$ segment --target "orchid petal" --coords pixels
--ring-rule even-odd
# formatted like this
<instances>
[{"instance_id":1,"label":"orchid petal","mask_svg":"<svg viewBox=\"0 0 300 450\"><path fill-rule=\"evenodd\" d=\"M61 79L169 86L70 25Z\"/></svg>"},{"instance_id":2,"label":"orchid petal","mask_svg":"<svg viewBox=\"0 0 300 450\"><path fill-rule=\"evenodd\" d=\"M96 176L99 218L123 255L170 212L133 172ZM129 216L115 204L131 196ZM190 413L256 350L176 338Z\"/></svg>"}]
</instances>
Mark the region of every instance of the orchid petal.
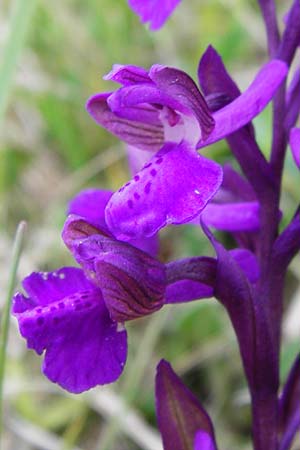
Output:
<instances>
[{"instance_id":1,"label":"orchid petal","mask_svg":"<svg viewBox=\"0 0 300 450\"><path fill-rule=\"evenodd\" d=\"M147 269L145 272L145 265L141 265L138 269L143 271L144 276L137 277L137 273L132 270L133 266L128 262L126 269L116 266L113 256L109 262L106 254L104 258L98 258L95 264L97 283L101 289L106 305L109 310L112 320L120 322L124 322L151 314L159 310L164 305L165 289L165 280L163 267L158 261L147 259ZM141 262L145 264L145 260Z\"/></svg>"},{"instance_id":2,"label":"orchid petal","mask_svg":"<svg viewBox=\"0 0 300 450\"><path fill-rule=\"evenodd\" d=\"M189 221L203 210L209 200L214 196L222 181L222 171L219 165L195 153L184 141L179 145L167 143L133 179L113 195L106 209L106 221L110 230L118 239L127 240L142 236L150 236L154 234L161 228L168 224L181 224Z\"/></svg>"},{"instance_id":3,"label":"orchid petal","mask_svg":"<svg viewBox=\"0 0 300 450\"><path fill-rule=\"evenodd\" d=\"M144 122L149 122L152 116L147 119L144 109L148 110L153 104L160 113L159 118L164 127L165 140L178 143L184 139L195 145L199 139L205 139L212 129L214 124L212 117L204 100L197 87L189 76L176 69L166 68L159 66L152 66L153 77L157 76L159 84L162 88L153 84L138 84L131 86L121 88L114 92L108 99L109 106L116 115L125 119ZM187 94L187 88L193 87L192 91ZM177 78L181 80L181 84L174 82ZM164 75L164 70L168 76Z\"/></svg>"},{"instance_id":4,"label":"orchid petal","mask_svg":"<svg viewBox=\"0 0 300 450\"><path fill-rule=\"evenodd\" d=\"M21 334L27 341L28 347L34 349L39 355L45 350L45 358L43 366L43 373L51 380L70 392L78 393L98 385L113 382L121 375L126 359L127 352L126 331L119 331L116 324L111 321L100 291L85 277L82 270L75 268L63 268L55 272L45 273L33 273L25 279L23 284L28 294L29 298L17 292L13 301L13 313L18 319Z\"/></svg>"},{"instance_id":5,"label":"orchid petal","mask_svg":"<svg viewBox=\"0 0 300 450\"><path fill-rule=\"evenodd\" d=\"M215 127L205 142L198 142L198 148L211 144L225 137L238 130L247 124L263 110L272 98L287 74L288 69L286 64L282 61L278 60L273 60L268 63L259 71L251 85L237 98L229 104L212 115L215 121Z\"/></svg>"},{"instance_id":6,"label":"orchid petal","mask_svg":"<svg viewBox=\"0 0 300 450\"><path fill-rule=\"evenodd\" d=\"M221 188L217 194L218 195L221 190L225 190L232 195L232 199L236 202L242 201L253 202L256 198L255 192L250 184L242 175L232 168L230 164L225 164L223 167L223 180ZM215 200L217 200L217 196L216 196ZM224 203L221 200L220 203Z\"/></svg>"},{"instance_id":7,"label":"orchid petal","mask_svg":"<svg viewBox=\"0 0 300 450\"><path fill-rule=\"evenodd\" d=\"M155 151L160 149L163 144L164 139L163 128L159 120L157 110L149 105L138 105L130 109L131 115L135 119L121 117L113 112L111 110L107 103L112 94L110 93L96 94L89 99L86 106L87 110L97 124L105 128L110 132L122 140L129 144L148 151Z\"/></svg>"},{"instance_id":8,"label":"orchid petal","mask_svg":"<svg viewBox=\"0 0 300 450\"><path fill-rule=\"evenodd\" d=\"M256 231L260 229L259 202L245 202L241 203L226 203L222 204L216 203L209 203L201 215L202 220L208 225L220 230L232 232L243 231Z\"/></svg>"},{"instance_id":9,"label":"orchid petal","mask_svg":"<svg viewBox=\"0 0 300 450\"><path fill-rule=\"evenodd\" d=\"M142 22L144 23L149 22L151 30L156 30L160 28L165 22L171 14L177 5L179 4L180 0L129 0L129 5L135 13L139 15Z\"/></svg>"},{"instance_id":10,"label":"orchid petal","mask_svg":"<svg viewBox=\"0 0 300 450\"><path fill-rule=\"evenodd\" d=\"M240 96L241 93L237 85L227 71L221 57L212 46L209 46L203 55L199 63L198 72L199 83L206 97L206 99L212 111L217 111L231 102L235 99ZM252 123L250 123L246 125L248 130L253 137L255 133Z\"/></svg>"},{"instance_id":11,"label":"orchid petal","mask_svg":"<svg viewBox=\"0 0 300 450\"><path fill-rule=\"evenodd\" d=\"M68 212L70 215L66 220L62 234L63 239L68 248L72 251L73 247L73 242L79 239L85 238L93 234L100 234L112 237L112 235L108 229L105 220L105 208L113 193L114 192L95 189L88 189L82 191L73 198L69 205ZM154 235L149 238L142 238L130 240L130 244L140 249L153 256L157 255L159 248L159 243L158 236Z\"/></svg>"},{"instance_id":12,"label":"orchid petal","mask_svg":"<svg viewBox=\"0 0 300 450\"><path fill-rule=\"evenodd\" d=\"M203 283L198 282L193 280L180 280L167 286L166 293L166 302L167 304L188 302L191 301L213 297L213 288Z\"/></svg>"},{"instance_id":13,"label":"orchid petal","mask_svg":"<svg viewBox=\"0 0 300 450\"><path fill-rule=\"evenodd\" d=\"M150 78L153 80L158 89L162 91L171 97L177 100L193 112L199 123L201 134L201 139L204 141L214 128L214 121L206 102L195 83L189 75L182 71L177 69L158 65L153 65L149 73Z\"/></svg>"},{"instance_id":14,"label":"orchid petal","mask_svg":"<svg viewBox=\"0 0 300 450\"><path fill-rule=\"evenodd\" d=\"M144 151L135 147L127 145L126 147L128 164L131 176L134 176L138 172L148 163L151 158L152 154L146 151Z\"/></svg>"},{"instance_id":15,"label":"orchid petal","mask_svg":"<svg viewBox=\"0 0 300 450\"><path fill-rule=\"evenodd\" d=\"M166 281L165 268L161 263L144 252L126 243L122 242L99 235L95 235L75 243L73 250L74 257L82 266L93 281L101 290L105 302L111 317L115 321L122 322L152 313L159 309L163 306L165 293Z\"/></svg>"},{"instance_id":16,"label":"orchid petal","mask_svg":"<svg viewBox=\"0 0 300 450\"><path fill-rule=\"evenodd\" d=\"M216 447L214 442L211 436L206 432L201 430L196 433L194 448L194 450L216 450Z\"/></svg>"},{"instance_id":17,"label":"orchid petal","mask_svg":"<svg viewBox=\"0 0 300 450\"><path fill-rule=\"evenodd\" d=\"M87 189L79 192L70 202L68 208L67 215L72 214L83 217L89 223L106 231L107 228L104 211L107 204L114 192L105 190L95 189ZM107 234L109 234L108 229Z\"/></svg>"},{"instance_id":18,"label":"orchid petal","mask_svg":"<svg viewBox=\"0 0 300 450\"><path fill-rule=\"evenodd\" d=\"M198 70L198 74L199 84L206 96L213 93L221 94L225 93L228 99L228 103L238 97L241 93L238 87L229 75L226 70L221 57L214 48L210 45L203 55L199 63Z\"/></svg>"},{"instance_id":19,"label":"orchid petal","mask_svg":"<svg viewBox=\"0 0 300 450\"><path fill-rule=\"evenodd\" d=\"M151 83L151 79L149 77L148 72L144 69L140 67L132 65L124 65L114 64L112 70L108 74L103 77L104 80L110 80L121 84L125 86L141 83Z\"/></svg>"}]
</instances>

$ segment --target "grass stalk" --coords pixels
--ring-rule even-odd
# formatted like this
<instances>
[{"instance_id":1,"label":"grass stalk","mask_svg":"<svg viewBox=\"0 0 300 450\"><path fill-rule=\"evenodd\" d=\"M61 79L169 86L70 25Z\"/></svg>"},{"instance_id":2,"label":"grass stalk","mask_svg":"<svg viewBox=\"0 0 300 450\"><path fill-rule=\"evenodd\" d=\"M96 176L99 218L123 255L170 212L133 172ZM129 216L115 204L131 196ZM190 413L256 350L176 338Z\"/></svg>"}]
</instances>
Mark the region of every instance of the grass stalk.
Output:
<instances>
[{"instance_id":1,"label":"grass stalk","mask_svg":"<svg viewBox=\"0 0 300 450\"><path fill-rule=\"evenodd\" d=\"M0 64L0 124L1 126L5 112L14 78L14 72L17 66L22 50L24 46L27 33L36 2L36 0L15 0L12 9L11 16L8 23L8 35L4 47Z\"/></svg>"},{"instance_id":2,"label":"grass stalk","mask_svg":"<svg viewBox=\"0 0 300 450\"><path fill-rule=\"evenodd\" d=\"M15 286L17 271L21 254L26 224L23 220L18 226L15 237L12 254L12 260L9 277L7 294L3 308L2 313L0 343L0 448L1 446L1 442L3 427L3 393L6 358L6 353L10 320L10 316L11 300Z\"/></svg>"}]
</instances>

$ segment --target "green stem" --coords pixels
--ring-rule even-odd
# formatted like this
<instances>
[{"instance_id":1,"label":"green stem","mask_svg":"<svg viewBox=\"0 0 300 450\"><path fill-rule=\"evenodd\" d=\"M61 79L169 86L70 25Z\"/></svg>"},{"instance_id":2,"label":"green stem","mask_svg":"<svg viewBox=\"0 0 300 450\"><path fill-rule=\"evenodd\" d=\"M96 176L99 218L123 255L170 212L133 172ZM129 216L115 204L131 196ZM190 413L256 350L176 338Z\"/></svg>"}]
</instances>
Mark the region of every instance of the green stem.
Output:
<instances>
[{"instance_id":1,"label":"green stem","mask_svg":"<svg viewBox=\"0 0 300 450\"><path fill-rule=\"evenodd\" d=\"M9 33L5 44L0 67L0 124L1 124L7 105L10 92L14 79L14 71L17 66L25 41L26 35L33 12L36 0L15 0L12 10L11 18L9 22Z\"/></svg>"},{"instance_id":2,"label":"green stem","mask_svg":"<svg viewBox=\"0 0 300 450\"><path fill-rule=\"evenodd\" d=\"M1 444L1 438L3 426L3 390L5 369L6 357L6 352L10 320L10 316L11 300L15 286L16 276L17 271L21 254L24 235L26 224L23 220L19 225L17 229L14 241L13 249L12 254L12 261L9 278L7 296L3 307L1 324L0 347L0 446Z\"/></svg>"}]
</instances>

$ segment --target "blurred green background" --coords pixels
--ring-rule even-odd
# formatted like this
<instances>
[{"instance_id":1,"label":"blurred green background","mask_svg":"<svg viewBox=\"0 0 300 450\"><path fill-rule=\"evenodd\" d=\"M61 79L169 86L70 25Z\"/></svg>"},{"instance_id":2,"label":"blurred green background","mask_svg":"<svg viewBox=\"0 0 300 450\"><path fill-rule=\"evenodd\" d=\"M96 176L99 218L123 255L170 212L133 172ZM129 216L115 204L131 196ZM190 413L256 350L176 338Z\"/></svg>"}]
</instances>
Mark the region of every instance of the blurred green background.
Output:
<instances>
[{"instance_id":1,"label":"blurred green background","mask_svg":"<svg viewBox=\"0 0 300 450\"><path fill-rule=\"evenodd\" d=\"M255 0L184 0L163 29L151 34L129 9L126 0L54 0L46 2L35 0L2 1L0 8L0 218L0 286L2 303L6 292L13 235L18 222L23 219L28 222L26 241L19 270L20 279L33 270L51 270L73 262L60 237L68 200L81 189L90 185L115 190L129 177L123 145L93 122L85 111L85 101L92 93L113 89L113 85L101 79L114 63L133 64L148 67L155 63L169 64L185 70L195 78L199 58L209 43L216 48L241 88L245 88L261 64L267 60L263 26ZM162 356L170 361L174 368L204 404L215 422L219 444L223 449L250 450L250 420L249 401L235 339L225 312L217 302L211 299L182 306L168 307L154 316L128 324L129 340L129 357L123 376L116 384L76 396L68 394L50 383L40 375L41 358L27 350L13 318L10 334L5 389L5 448L15 450L51 449L120 450L160 450L161 446L155 418L153 386L156 364ZM295 322L295 310L299 311L300 293L299 287L300 269L299 258L292 265L288 280L282 361L282 377L286 374L299 346L299 321ZM195 228L183 227L164 230L161 237L161 257L163 261L194 254L211 254L211 250L201 231ZM289 154L286 163L282 206L286 217L292 216L299 193L299 175ZM258 139L264 152L269 153L271 113L269 107L255 122ZM222 163L232 160L225 142L203 151ZM281 19L291 2L281 0L279 9Z\"/></svg>"}]
</instances>

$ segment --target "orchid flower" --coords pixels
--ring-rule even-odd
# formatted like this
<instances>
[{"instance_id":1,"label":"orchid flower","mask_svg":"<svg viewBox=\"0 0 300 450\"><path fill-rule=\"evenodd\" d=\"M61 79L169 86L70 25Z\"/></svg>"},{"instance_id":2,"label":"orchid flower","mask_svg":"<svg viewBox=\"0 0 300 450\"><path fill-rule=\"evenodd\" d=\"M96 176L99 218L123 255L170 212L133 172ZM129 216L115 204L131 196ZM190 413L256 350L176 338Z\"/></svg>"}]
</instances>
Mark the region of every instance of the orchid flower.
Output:
<instances>
[{"instance_id":1,"label":"orchid flower","mask_svg":"<svg viewBox=\"0 0 300 450\"><path fill-rule=\"evenodd\" d=\"M124 86L114 92L93 95L87 102L87 109L96 122L129 144L149 153L149 160L141 170L112 196L106 208L106 222L110 230L118 239L125 240L142 237L150 237L167 224L182 224L190 221L200 214L219 189L222 182L222 170L218 164L198 154L196 150L230 135L249 123L269 102L286 75L287 69L284 63L274 60L264 66L248 89L229 104L212 114L204 98L196 85L188 75L180 70L162 66L153 66L148 72L141 68L130 66L116 66L106 78L120 83Z\"/></svg>"}]
</instances>

